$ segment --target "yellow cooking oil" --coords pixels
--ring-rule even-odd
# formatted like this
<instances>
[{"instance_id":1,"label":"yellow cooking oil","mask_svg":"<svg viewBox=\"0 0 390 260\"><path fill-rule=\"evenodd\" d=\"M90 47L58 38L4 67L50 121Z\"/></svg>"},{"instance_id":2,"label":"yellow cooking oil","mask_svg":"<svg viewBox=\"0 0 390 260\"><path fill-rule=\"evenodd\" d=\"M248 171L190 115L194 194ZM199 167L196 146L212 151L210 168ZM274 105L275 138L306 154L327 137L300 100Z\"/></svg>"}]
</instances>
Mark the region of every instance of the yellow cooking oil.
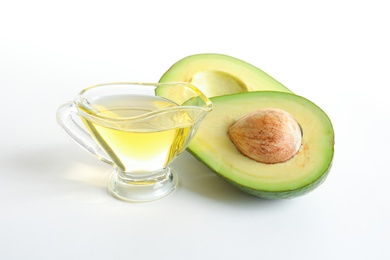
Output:
<instances>
[{"instance_id":1,"label":"yellow cooking oil","mask_svg":"<svg viewBox=\"0 0 390 260\"><path fill-rule=\"evenodd\" d=\"M176 157L186 146L192 131L192 121L185 110L180 110L170 111L179 105L168 100L155 96L131 95L116 95L100 98L89 104L93 112L91 117L85 116L82 120L93 137L121 171L128 173L140 173L156 171L163 168L169 164L172 159Z\"/></svg>"}]
</instances>

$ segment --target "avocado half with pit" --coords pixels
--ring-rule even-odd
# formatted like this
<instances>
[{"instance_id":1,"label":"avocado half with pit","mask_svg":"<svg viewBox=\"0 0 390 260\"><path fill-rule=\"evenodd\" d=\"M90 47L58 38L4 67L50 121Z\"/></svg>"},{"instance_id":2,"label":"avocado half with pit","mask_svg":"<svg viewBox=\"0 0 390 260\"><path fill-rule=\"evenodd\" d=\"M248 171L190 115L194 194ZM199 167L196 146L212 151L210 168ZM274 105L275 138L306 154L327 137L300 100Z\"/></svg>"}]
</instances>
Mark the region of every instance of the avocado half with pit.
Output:
<instances>
[{"instance_id":1,"label":"avocado half with pit","mask_svg":"<svg viewBox=\"0 0 390 260\"><path fill-rule=\"evenodd\" d=\"M185 57L174 64L164 73L159 82L163 83L172 82L185 82L190 83L202 91L207 97L211 97L244 92L257 91L270 91L291 92L288 88L260 69L242 60L227 55L219 54L208 53L204 54L197 54Z\"/></svg>"},{"instance_id":2,"label":"avocado half with pit","mask_svg":"<svg viewBox=\"0 0 390 260\"><path fill-rule=\"evenodd\" d=\"M325 179L331 167L334 151L334 132L332 124L325 112L312 102L300 96L289 93L270 91L257 91L227 95L211 98L213 109L206 117L200 126L188 149L192 154L217 174L233 185L248 193L259 197L271 199L293 198L305 194L319 186Z\"/></svg>"}]
</instances>

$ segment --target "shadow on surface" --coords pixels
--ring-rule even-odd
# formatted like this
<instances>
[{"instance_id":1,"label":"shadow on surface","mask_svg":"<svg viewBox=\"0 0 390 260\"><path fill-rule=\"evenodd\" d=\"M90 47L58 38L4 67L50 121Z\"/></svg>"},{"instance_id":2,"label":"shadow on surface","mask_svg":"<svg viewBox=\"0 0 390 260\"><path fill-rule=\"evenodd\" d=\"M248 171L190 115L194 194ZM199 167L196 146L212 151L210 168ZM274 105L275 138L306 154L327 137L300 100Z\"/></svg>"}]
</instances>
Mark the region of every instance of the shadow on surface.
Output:
<instances>
[{"instance_id":1,"label":"shadow on surface","mask_svg":"<svg viewBox=\"0 0 390 260\"><path fill-rule=\"evenodd\" d=\"M30 179L34 178L38 179L57 180L61 183L64 179L68 180L81 182L91 184L95 186L102 186L101 182L102 174L106 174L110 168L87 153L77 146L70 144L63 144L61 145L40 147L33 149L20 149L14 152L5 159L5 166L13 172L19 178Z\"/></svg>"},{"instance_id":2,"label":"shadow on surface","mask_svg":"<svg viewBox=\"0 0 390 260\"><path fill-rule=\"evenodd\" d=\"M105 164L75 145L70 143L46 147L40 147L33 150L19 150L5 159L6 167L15 174L16 181L23 180L50 182L55 183L60 187L67 186L69 182L76 183L74 189L84 189L88 187L98 187L100 191L107 192L106 187L109 175L112 169L111 166ZM175 160L171 166L178 174L180 179L179 189L183 189L184 192L189 192L207 199L236 206L251 204L256 205L279 205L287 200L266 200L245 193L236 188L219 177L189 153L186 151Z\"/></svg>"},{"instance_id":3,"label":"shadow on surface","mask_svg":"<svg viewBox=\"0 0 390 260\"><path fill-rule=\"evenodd\" d=\"M216 201L218 201L229 204L240 205L254 204L258 205L271 204L280 204L285 202L288 200L267 200L250 195L238 189L215 174L203 164L194 157L188 152L186 151L177 158L171 166L178 172L181 187L189 191Z\"/></svg>"}]
</instances>

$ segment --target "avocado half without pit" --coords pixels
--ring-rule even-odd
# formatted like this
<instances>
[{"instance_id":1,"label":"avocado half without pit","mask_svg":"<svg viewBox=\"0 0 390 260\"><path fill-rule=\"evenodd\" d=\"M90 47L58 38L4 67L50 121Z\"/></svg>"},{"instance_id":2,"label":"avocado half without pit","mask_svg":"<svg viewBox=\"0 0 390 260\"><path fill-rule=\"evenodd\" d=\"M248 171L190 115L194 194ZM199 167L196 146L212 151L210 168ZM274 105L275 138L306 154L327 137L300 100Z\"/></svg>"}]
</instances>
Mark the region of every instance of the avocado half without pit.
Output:
<instances>
[{"instance_id":1,"label":"avocado half without pit","mask_svg":"<svg viewBox=\"0 0 390 260\"><path fill-rule=\"evenodd\" d=\"M176 64L163 76L162 80L194 82L199 83L194 75L204 77L201 86L213 103L213 109L202 122L195 136L188 146L188 151L218 175L241 190L256 196L269 199L281 199L292 198L303 195L315 189L325 180L331 168L334 152L334 131L331 121L324 111L312 102L301 96L294 94L278 82L263 72L246 63L227 56L215 55L197 55L186 58ZM175 94L161 91L156 94L165 97L171 96ZM237 85L230 83L233 78ZM221 79L220 75L224 75L225 79ZM222 59L228 62L223 64Z\"/></svg>"},{"instance_id":2,"label":"avocado half without pit","mask_svg":"<svg viewBox=\"0 0 390 260\"><path fill-rule=\"evenodd\" d=\"M211 54L197 54L185 57L174 64L163 74L159 81L163 83L170 82L185 82L190 83L198 88L208 97L219 96L229 94L256 91L263 91L268 90L272 91L291 92L288 88L260 69L244 61L227 55L209 53Z\"/></svg>"}]
</instances>

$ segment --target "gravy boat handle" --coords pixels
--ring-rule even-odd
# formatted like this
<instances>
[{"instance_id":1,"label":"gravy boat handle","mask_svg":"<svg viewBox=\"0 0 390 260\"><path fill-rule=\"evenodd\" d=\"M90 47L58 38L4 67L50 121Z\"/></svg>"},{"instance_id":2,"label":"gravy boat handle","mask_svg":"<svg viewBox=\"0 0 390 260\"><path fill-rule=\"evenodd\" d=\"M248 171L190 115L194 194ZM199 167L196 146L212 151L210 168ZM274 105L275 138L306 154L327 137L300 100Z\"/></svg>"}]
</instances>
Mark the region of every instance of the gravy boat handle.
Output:
<instances>
[{"instance_id":1,"label":"gravy boat handle","mask_svg":"<svg viewBox=\"0 0 390 260\"><path fill-rule=\"evenodd\" d=\"M56 114L57 122L68 135L77 143L83 148L102 161L113 166L114 164L104 151L98 146L96 142L92 137L74 118L79 116L76 108L73 102L68 102L59 107Z\"/></svg>"}]
</instances>

